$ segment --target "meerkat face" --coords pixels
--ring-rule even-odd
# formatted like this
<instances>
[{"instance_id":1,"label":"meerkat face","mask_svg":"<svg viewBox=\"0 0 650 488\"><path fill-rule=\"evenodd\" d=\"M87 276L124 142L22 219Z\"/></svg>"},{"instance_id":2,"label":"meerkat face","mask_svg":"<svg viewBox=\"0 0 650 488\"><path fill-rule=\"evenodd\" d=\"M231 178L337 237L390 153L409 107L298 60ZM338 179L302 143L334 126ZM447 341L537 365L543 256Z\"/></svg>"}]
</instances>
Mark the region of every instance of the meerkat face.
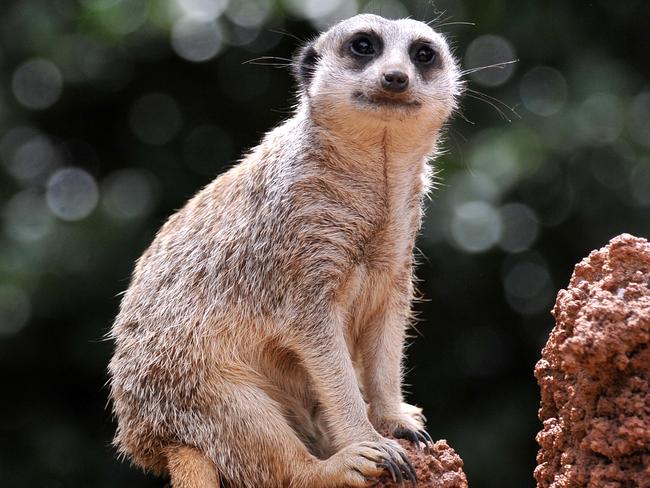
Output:
<instances>
[{"instance_id":1,"label":"meerkat face","mask_svg":"<svg viewBox=\"0 0 650 488\"><path fill-rule=\"evenodd\" d=\"M295 60L293 69L300 85L302 94L323 120L337 120L353 118L377 119L388 122L395 121L402 122L407 118L422 119L437 127L443 124L455 108L459 87L459 70L444 38L424 23L410 19L390 20L371 14L362 14L339 23L300 50Z\"/></svg>"}]
</instances>

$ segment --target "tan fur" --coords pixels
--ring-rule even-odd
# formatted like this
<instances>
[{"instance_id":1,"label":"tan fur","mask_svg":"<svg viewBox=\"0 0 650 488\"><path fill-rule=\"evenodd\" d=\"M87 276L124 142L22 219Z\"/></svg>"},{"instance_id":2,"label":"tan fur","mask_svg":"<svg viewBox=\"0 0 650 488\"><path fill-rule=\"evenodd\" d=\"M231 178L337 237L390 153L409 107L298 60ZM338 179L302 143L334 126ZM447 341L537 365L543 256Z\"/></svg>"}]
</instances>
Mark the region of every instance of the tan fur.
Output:
<instances>
[{"instance_id":1,"label":"tan fur","mask_svg":"<svg viewBox=\"0 0 650 488\"><path fill-rule=\"evenodd\" d=\"M165 450L165 453L171 478L171 483L174 488L213 488L219 486L219 482L216 469L212 461L199 451L193 448L185 446L173 446Z\"/></svg>"},{"instance_id":2,"label":"tan fur","mask_svg":"<svg viewBox=\"0 0 650 488\"><path fill-rule=\"evenodd\" d=\"M434 153L440 129L453 110L458 90L458 71L441 36L415 20L388 21L377 16L363 15L342 22L320 36L313 44L319 55L312 79L303 84L296 115L272 131L240 163L205 187L165 224L137 264L111 333L116 349L110 365L112 406L119 423L114 445L136 464L155 473L170 473L174 488L216 486L218 478L233 487L299 487L366 486L385 469L379 463L390 460L403 468L402 448L378 432L423 428L420 410L402 402L401 382L404 339L409 320L412 295L413 243L421 221L421 200L428 190L430 171L426 159ZM373 97L382 71L396 67L408 72L412 85L403 96L418 102L418 108L360 106L350 99L354 89ZM364 71L347 69L341 47L352 33L362 30L378 31L384 39L384 54ZM408 45L414 38L426 38L437 46L443 67L424 78L409 64Z\"/></svg>"}]
</instances>

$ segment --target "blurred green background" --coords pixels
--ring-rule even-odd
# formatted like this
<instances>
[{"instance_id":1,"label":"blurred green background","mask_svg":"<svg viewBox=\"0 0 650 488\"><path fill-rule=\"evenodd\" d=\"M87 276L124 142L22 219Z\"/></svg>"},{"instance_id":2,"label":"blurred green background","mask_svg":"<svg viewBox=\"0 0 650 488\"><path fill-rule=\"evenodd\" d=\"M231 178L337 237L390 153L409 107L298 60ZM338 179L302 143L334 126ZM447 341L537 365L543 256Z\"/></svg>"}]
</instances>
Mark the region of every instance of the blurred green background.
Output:
<instances>
[{"instance_id":1,"label":"blurred green background","mask_svg":"<svg viewBox=\"0 0 650 488\"><path fill-rule=\"evenodd\" d=\"M287 69L245 63L261 56L289 57L302 40L340 18L364 11L425 20L447 35L465 69L516 59L516 64L470 74L461 110L447 129L444 155L438 159L439 183L433 194L419 243L422 302L418 304L420 334L408 351L409 398L424 407L433 438L446 438L463 458L471 487L532 488L536 448L538 392L532 372L553 321L549 313L556 291L567 284L575 262L622 231L650 238L650 120L648 2L643 0L562 1L480 0L422 2L317 0L24 0L0 2L0 363L3 399L0 403L0 485L50 487L87 486L160 487L164 483L117 461L109 444L115 427L107 407L106 366L113 346L103 340L119 305L118 293L126 288L132 266L168 215L291 112L293 83Z\"/></svg>"}]
</instances>

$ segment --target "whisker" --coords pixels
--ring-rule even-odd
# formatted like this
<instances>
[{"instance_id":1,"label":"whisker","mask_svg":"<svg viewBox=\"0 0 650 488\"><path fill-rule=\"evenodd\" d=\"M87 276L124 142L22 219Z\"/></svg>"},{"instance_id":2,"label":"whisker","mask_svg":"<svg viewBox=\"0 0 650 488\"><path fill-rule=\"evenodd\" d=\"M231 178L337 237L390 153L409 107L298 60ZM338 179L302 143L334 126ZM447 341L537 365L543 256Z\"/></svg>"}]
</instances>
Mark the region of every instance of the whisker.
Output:
<instances>
[{"instance_id":1,"label":"whisker","mask_svg":"<svg viewBox=\"0 0 650 488\"><path fill-rule=\"evenodd\" d=\"M438 28L446 26L457 25L461 25L476 26L476 23L472 22L460 21L455 21L453 22L445 22L440 24L436 24L434 28Z\"/></svg>"},{"instance_id":2,"label":"whisker","mask_svg":"<svg viewBox=\"0 0 650 488\"><path fill-rule=\"evenodd\" d=\"M244 62L245 63L253 62L255 61L274 60L283 61L291 63L292 61L291 59L287 58L272 56L262 56L260 57L251 59Z\"/></svg>"},{"instance_id":3,"label":"whisker","mask_svg":"<svg viewBox=\"0 0 650 488\"><path fill-rule=\"evenodd\" d=\"M474 99L482 102L485 103L493 108L501 118L509 122L513 122L500 107L488 99L480 97L476 95L470 94L467 95L467 96Z\"/></svg>"},{"instance_id":4,"label":"whisker","mask_svg":"<svg viewBox=\"0 0 650 488\"><path fill-rule=\"evenodd\" d=\"M459 162L472 173L472 169L467 162L465 158L465 154L463 150L468 140L460 131L450 127L449 137L458 156ZM447 187L448 185L442 182L441 186ZM463 144L459 143L458 138L462 139Z\"/></svg>"},{"instance_id":5,"label":"whisker","mask_svg":"<svg viewBox=\"0 0 650 488\"><path fill-rule=\"evenodd\" d=\"M513 60L496 63L479 67L472 68L465 70L461 71L461 76L462 76L487 69L492 68L496 68L503 69L505 66L516 63L520 60L517 59Z\"/></svg>"},{"instance_id":6,"label":"whisker","mask_svg":"<svg viewBox=\"0 0 650 488\"><path fill-rule=\"evenodd\" d=\"M476 100L481 101L489 105L496 110L497 113L505 120L509 122L513 122L500 107L488 99L487 98L483 98L475 94L469 93L468 92L467 96Z\"/></svg>"},{"instance_id":7,"label":"whisker","mask_svg":"<svg viewBox=\"0 0 650 488\"><path fill-rule=\"evenodd\" d=\"M495 97L494 97L482 92L468 88L467 91L474 93L475 95L479 95L484 97L494 102L499 104L503 107L510 111L513 115L520 119L522 117L517 113L515 109L504 102Z\"/></svg>"},{"instance_id":8,"label":"whisker","mask_svg":"<svg viewBox=\"0 0 650 488\"><path fill-rule=\"evenodd\" d=\"M292 63L292 60L286 58L271 56L264 56L244 61L242 64L247 64L265 66L279 67L283 68L290 67ZM281 63L273 61L282 61Z\"/></svg>"},{"instance_id":9,"label":"whisker","mask_svg":"<svg viewBox=\"0 0 650 488\"><path fill-rule=\"evenodd\" d=\"M277 68L282 69L288 68L292 65L288 64L269 63L257 62L250 62L248 63L241 63L244 64L248 64L256 66L264 66Z\"/></svg>"},{"instance_id":10,"label":"whisker","mask_svg":"<svg viewBox=\"0 0 650 488\"><path fill-rule=\"evenodd\" d=\"M446 14L446 10L443 10L438 13L437 17L425 23L428 25L430 25L438 21L443 16ZM451 19L451 17L449 17L441 21L443 22Z\"/></svg>"},{"instance_id":11,"label":"whisker","mask_svg":"<svg viewBox=\"0 0 650 488\"><path fill-rule=\"evenodd\" d=\"M456 111L456 114L462 118L463 120L471 125L475 125L475 122L472 121L467 118L463 111L463 110L460 109Z\"/></svg>"},{"instance_id":12,"label":"whisker","mask_svg":"<svg viewBox=\"0 0 650 488\"><path fill-rule=\"evenodd\" d=\"M300 38L297 36L287 31L285 31L281 29L272 28L268 30L271 32L289 37L290 37L298 41L299 43L304 44L305 40Z\"/></svg>"},{"instance_id":13,"label":"whisker","mask_svg":"<svg viewBox=\"0 0 650 488\"><path fill-rule=\"evenodd\" d=\"M273 109L273 108L269 111L283 115L290 115L294 113L295 111L295 109L291 108L277 109Z\"/></svg>"},{"instance_id":14,"label":"whisker","mask_svg":"<svg viewBox=\"0 0 650 488\"><path fill-rule=\"evenodd\" d=\"M463 143L467 143L468 142L468 138L463 135L460 131L455 129L452 127L450 127L450 132L454 134L451 135L456 135L462 139Z\"/></svg>"}]
</instances>

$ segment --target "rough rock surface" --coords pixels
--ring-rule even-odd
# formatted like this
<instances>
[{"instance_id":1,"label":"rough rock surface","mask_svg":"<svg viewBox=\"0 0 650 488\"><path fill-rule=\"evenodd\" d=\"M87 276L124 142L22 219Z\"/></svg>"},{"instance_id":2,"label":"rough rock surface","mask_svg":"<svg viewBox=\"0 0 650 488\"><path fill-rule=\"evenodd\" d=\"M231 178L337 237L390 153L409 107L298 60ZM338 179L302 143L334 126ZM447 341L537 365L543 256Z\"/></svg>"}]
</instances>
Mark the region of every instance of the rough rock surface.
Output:
<instances>
[{"instance_id":1,"label":"rough rock surface","mask_svg":"<svg viewBox=\"0 0 650 488\"><path fill-rule=\"evenodd\" d=\"M593 252L576 267L567 289L559 292L553 313L556 323L534 372L541 389L541 406L539 415L544 427L536 436L540 447L537 458L538 465L534 474L539 488L635 488L650 487L650 350L648 343L650 336L650 242L624 234L611 240L608 246Z\"/></svg>"},{"instance_id":2,"label":"rough rock surface","mask_svg":"<svg viewBox=\"0 0 650 488\"><path fill-rule=\"evenodd\" d=\"M401 439L397 440L407 452L410 460L417 473L417 488L468 488L468 483L463 468L463 461L444 439L437 441L430 450L418 449L411 443ZM412 486L406 481L400 485L387 478L383 478L374 487L379 488L403 488Z\"/></svg>"}]
</instances>

